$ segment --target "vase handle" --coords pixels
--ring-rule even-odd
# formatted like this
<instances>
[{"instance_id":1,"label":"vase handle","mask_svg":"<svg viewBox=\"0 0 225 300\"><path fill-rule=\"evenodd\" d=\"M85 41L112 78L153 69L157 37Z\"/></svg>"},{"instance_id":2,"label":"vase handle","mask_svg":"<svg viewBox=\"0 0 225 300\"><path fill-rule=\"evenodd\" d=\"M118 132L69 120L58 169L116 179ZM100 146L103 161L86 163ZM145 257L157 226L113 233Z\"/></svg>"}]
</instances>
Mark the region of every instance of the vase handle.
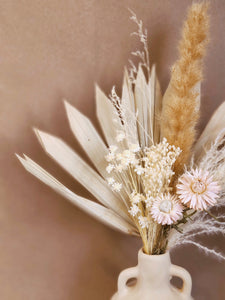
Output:
<instances>
[{"instance_id":1,"label":"vase handle","mask_svg":"<svg viewBox=\"0 0 225 300\"><path fill-rule=\"evenodd\" d=\"M137 278L138 272L138 267L136 266L137 267L128 268L121 272L118 278L118 294L120 294L126 292L130 287L127 286L127 281L132 278Z\"/></svg>"},{"instance_id":2,"label":"vase handle","mask_svg":"<svg viewBox=\"0 0 225 300\"><path fill-rule=\"evenodd\" d=\"M173 277L174 276L181 278L183 282L183 286L180 290L181 293L190 297L191 297L192 281L190 274L183 268L176 265L171 265L170 269L170 273Z\"/></svg>"}]
</instances>

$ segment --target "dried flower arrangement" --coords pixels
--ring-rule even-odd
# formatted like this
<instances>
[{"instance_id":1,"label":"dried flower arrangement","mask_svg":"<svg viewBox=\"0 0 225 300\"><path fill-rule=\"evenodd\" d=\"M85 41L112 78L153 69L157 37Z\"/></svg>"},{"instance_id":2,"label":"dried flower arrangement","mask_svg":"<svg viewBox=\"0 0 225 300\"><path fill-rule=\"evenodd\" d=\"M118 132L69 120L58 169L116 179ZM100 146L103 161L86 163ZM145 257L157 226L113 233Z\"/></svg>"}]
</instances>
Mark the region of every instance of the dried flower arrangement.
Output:
<instances>
[{"instance_id":1,"label":"dried flower arrangement","mask_svg":"<svg viewBox=\"0 0 225 300\"><path fill-rule=\"evenodd\" d=\"M225 112L225 103L220 106L206 127L200 138L196 141L196 125L199 118L200 102L200 85L202 78L202 61L208 39L208 26L207 3L195 3L191 7L184 25L181 41L179 45L179 58L172 68L171 79L164 96L162 96L154 65L150 68L149 56L147 44L147 30L143 30L143 24L132 11L131 19L136 23L138 30L133 34L138 36L143 47L143 51L138 51L131 53L140 59L138 69L132 61L129 71L125 70L121 98L117 94L114 87L109 98L96 86L97 115L106 140L107 146L88 119L65 101L66 110L71 128L75 136L95 166L96 170L90 167L60 139L38 130L35 131L45 151L62 167L87 189L101 204L88 200L73 193L28 157L17 157L28 171L89 214L106 224L125 233L142 237L143 249L146 254L161 254L174 247L184 244L192 244L207 252L224 259L223 255L196 242L195 238L202 234L224 233L223 215L214 216L211 210L225 205L225 130L220 118Z\"/></svg>"}]
</instances>

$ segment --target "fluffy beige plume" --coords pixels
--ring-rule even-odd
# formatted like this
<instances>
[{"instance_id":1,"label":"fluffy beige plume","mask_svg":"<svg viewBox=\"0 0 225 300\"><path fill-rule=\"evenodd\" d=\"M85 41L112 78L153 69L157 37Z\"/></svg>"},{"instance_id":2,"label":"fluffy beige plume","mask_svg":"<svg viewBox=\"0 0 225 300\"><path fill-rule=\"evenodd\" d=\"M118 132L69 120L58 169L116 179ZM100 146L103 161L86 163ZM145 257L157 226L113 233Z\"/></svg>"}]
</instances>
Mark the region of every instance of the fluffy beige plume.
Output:
<instances>
[{"instance_id":1,"label":"fluffy beige plume","mask_svg":"<svg viewBox=\"0 0 225 300\"><path fill-rule=\"evenodd\" d=\"M169 143L181 148L182 152L175 164L175 172L179 174L183 169L184 165L188 160L190 156L192 146L195 139L195 126L199 117L199 94L198 90L202 79L202 59L205 53L205 50L208 39L208 30L209 18L207 12L208 4L204 2L202 3L196 3L192 5L188 13L187 19L184 24L182 35L182 38L179 45L179 51L180 57L175 63L172 69L171 79L163 100L163 105L161 125L162 135L163 137L167 138Z\"/></svg>"}]
</instances>

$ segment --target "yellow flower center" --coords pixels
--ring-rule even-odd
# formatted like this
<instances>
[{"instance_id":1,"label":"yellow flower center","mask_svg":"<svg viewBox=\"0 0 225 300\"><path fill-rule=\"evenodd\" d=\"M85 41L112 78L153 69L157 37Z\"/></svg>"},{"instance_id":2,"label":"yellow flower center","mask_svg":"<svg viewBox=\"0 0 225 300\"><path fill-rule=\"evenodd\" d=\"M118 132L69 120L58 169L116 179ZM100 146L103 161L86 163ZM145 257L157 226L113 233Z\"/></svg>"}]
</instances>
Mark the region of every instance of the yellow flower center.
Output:
<instances>
[{"instance_id":1,"label":"yellow flower center","mask_svg":"<svg viewBox=\"0 0 225 300\"><path fill-rule=\"evenodd\" d=\"M206 187L205 183L204 183L200 180L195 181L193 184L192 182L191 188L194 193L201 194L205 192L206 191Z\"/></svg>"},{"instance_id":2,"label":"yellow flower center","mask_svg":"<svg viewBox=\"0 0 225 300\"><path fill-rule=\"evenodd\" d=\"M171 201L165 200L164 200L160 203L159 208L159 210L162 212L166 213L170 213L171 209L172 209L172 205Z\"/></svg>"}]
</instances>

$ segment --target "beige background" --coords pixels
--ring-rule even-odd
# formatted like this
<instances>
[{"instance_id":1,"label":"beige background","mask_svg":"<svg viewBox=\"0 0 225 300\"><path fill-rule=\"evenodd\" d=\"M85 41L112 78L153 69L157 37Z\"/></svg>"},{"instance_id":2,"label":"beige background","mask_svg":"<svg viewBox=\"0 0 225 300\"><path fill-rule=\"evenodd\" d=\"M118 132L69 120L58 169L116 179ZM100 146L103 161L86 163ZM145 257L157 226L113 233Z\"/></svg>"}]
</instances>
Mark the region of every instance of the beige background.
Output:
<instances>
[{"instance_id":1,"label":"beige background","mask_svg":"<svg viewBox=\"0 0 225 300\"><path fill-rule=\"evenodd\" d=\"M187 6L192 2L185 0L21 0L0 0L0 141L0 189L1 193L0 220L0 300L102 300L109 299L116 287L116 280L120 270L135 265L137 251L141 243L134 238L130 238L105 227L82 212L28 174L21 166L14 156L14 152L26 153L65 183L68 187L82 195L89 196L85 191L44 154L32 131L32 125L61 137L83 155L69 128L62 100L63 96L89 117L96 125L94 97L94 82L98 83L107 94L113 85L121 86L123 68L130 56L130 52L138 46L138 42L129 35L136 28L129 18L128 7L134 10L148 28L150 45L151 61L156 63L163 92L168 84L170 67L178 55L176 49L182 22L185 16ZM211 5L211 42L206 60L205 79L202 88L202 115L200 129L204 126L214 110L224 99L225 86L224 82L225 68L224 51L225 47L224 32L225 0L212 0ZM224 282L225 277L224 264L205 256L193 247L176 250L172 255L173 262L186 268L191 272L194 284L193 295L200 300L224 300L225 289ZM203 241L224 251L224 240L219 236Z\"/></svg>"}]
</instances>

